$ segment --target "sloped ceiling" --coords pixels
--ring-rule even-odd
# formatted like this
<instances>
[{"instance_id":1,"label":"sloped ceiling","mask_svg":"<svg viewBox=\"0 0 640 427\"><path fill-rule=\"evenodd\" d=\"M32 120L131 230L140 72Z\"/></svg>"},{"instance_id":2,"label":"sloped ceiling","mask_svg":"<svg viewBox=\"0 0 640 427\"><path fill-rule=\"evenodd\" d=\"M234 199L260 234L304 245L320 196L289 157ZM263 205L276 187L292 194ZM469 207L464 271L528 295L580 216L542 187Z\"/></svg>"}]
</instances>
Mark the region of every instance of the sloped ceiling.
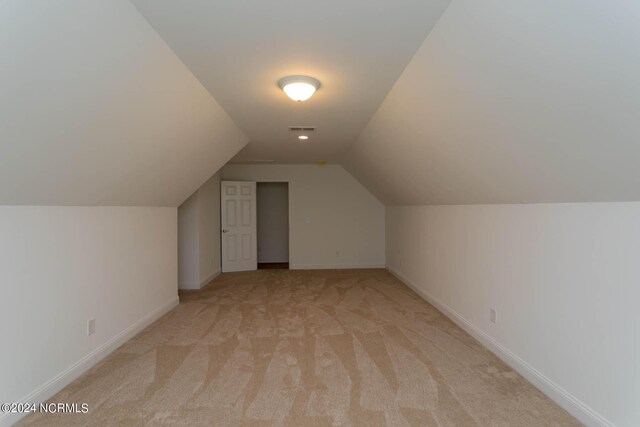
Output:
<instances>
[{"instance_id":1,"label":"sloped ceiling","mask_svg":"<svg viewBox=\"0 0 640 427\"><path fill-rule=\"evenodd\" d=\"M640 200L640 3L631 1L559 0L454 0L435 27L344 159L345 167L387 204L462 204Z\"/></svg>"},{"instance_id":2,"label":"sloped ceiling","mask_svg":"<svg viewBox=\"0 0 640 427\"><path fill-rule=\"evenodd\" d=\"M451 0L280 0L276 1L254 0L132 0L132 2L235 121L251 141L233 161L244 161L256 159L290 163L311 162L318 160L337 161L360 133ZM288 99L276 84L281 77L304 73L318 78L323 86L309 101L297 103ZM307 143L300 143L295 135L288 133L288 126L316 126L317 131Z\"/></svg>"},{"instance_id":3,"label":"sloped ceiling","mask_svg":"<svg viewBox=\"0 0 640 427\"><path fill-rule=\"evenodd\" d=\"M11 0L0 2L0 156L0 204L177 206L247 143L247 139L207 91L174 54L133 6L127 0L67 1L43 2Z\"/></svg>"}]
</instances>

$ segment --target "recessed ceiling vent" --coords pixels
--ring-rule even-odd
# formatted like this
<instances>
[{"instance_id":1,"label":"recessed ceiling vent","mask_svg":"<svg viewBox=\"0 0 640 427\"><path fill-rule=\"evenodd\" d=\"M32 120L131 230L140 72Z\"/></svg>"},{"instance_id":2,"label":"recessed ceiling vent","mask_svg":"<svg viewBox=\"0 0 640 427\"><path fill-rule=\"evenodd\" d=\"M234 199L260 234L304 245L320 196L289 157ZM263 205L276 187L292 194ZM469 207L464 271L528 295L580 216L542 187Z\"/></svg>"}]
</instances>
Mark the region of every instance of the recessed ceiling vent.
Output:
<instances>
[{"instance_id":1,"label":"recessed ceiling vent","mask_svg":"<svg viewBox=\"0 0 640 427\"><path fill-rule=\"evenodd\" d=\"M311 133L316 131L316 129L315 127L303 126L290 126L289 128L288 126L289 132L300 132Z\"/></svg>"}]
</instances>

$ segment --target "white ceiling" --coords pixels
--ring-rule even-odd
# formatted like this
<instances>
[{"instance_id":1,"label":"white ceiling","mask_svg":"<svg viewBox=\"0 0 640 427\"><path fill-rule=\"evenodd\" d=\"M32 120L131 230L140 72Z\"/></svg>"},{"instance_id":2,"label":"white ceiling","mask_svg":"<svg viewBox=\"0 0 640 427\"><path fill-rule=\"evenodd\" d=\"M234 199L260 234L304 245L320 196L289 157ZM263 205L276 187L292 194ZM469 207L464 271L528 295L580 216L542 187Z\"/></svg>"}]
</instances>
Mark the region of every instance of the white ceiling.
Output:
<instances>
[{"instance_id":1,"label":"white ceiling","mask_svg":"<svg viewBox=\"0 0 640 427\"><path fill-rule=\"evenodd\" d=\"M131 0L134 4L249 138L251 142L234 160L274 160L278 162L310 162L318 160L335 161L358 136L448 4L450 0L327 0L323 1L205 0L180 1L166 0ZM276 85L281 77L294 74L310 75L322 81L322 88L306 103L294 103ZM287 126L317 126L317 132L308 144L302 144L288 134Z\"/></svg>"},{"instance_id":2,"label":"white ceiling","mask_svg":"<svg viewBox=\"0 0 640 427\"><path fill-rule=\"evenodd\" d=\"M621 0L517 0L454 0L406 69L360 137L347 153L345 167L386 204L404 205L616 201L638 201L640 195L640 3Z\"/></svg>"},{"instance_id":3,"label":"white ceiling","mask_svg":"<svg viewBox=\"0 0 640 427\"><path fill-rule=\"evenodd\" d=\"M640 3L621 0L518 0L454 0L438 20L448 1L349 1L301 2L133 0L160 32L160 36L127 0L36 2L5 0L0 3L0 204L177 206L252 139L234 160L274 160L280 162L339 161L385 204L457 204L640 200L640 25ZM276 86L277 79L287 74L309 74L320 79L324 86L308 103L291 102ZM311 125L319 128L310 145L302 145L286 134L288 125ZM169 42L184 64L161 37Z\"/></svg>"},{"instance_id":4,"label":"white ceiling","mask_svg":"<svg viewBox=\"0 0 640 427\"><path fill-rule=\"evenodd\" d=\"M177 206L243 147L247 139L206 90L129 2L125 0L36 2L19 0L0 1L0 194L0 204Z\"/></svg>"}]
</instances>

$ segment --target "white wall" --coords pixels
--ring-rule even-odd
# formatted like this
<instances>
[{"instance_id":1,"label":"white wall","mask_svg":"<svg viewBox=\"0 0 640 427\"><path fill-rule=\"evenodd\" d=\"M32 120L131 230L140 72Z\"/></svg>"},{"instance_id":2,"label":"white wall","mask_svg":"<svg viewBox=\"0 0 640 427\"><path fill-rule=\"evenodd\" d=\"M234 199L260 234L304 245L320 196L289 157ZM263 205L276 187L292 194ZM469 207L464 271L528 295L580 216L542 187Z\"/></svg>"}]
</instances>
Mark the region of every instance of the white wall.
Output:
<instances>
[{"instance_id":1,"label":"white wall","mask_svg":"<svg viewBox=\"0 0 640 427\"><path fill-rule=\"evenodd\" d=\"M640 203L590 203L584 204L485 205L461 206L389 207L386 213L386 249L387 265L444 310L517 366L531 380L590 425L604 425L608 422L620 426L640 426L640 265ZM490 306L498 310L498 324L489 323ZM553 388L552 383L565 391L565 396ZM583 404L570 403L567 394ZM543 377L538 379L532 370L537 370Z\"/></svg>"},{"instance_id":2,"label":"white wall","mask_svg":"<svg viewBox=\"0 0 640 427\"><path fill-rule=\"evenodd\" d=\"M179 289L198 289L205 285L221 272L220 247L220 173L216 173L187 199L178 209L179 237Z\"/></svg>"},{"instance_id":3,"label":"white wall","mask_svg":"<svg viewBox=\"0 0 640 427\"><path fill-rule=\"evenodd\" d=\"M290 268L336 268L359 267L379 267L384 265L384 206L339 165L258 165L228 164L222 170L222 176L224 180L276 181L289 182Z\"/></svg>"},{"instance_id":4,"label":"white wall","mask_svg":"<svg viewBox=\"0 0 640 427\"><path fill-rule=\"evenodd\" d=\"M38 402L50 396L123 342L177 303L177 233L175 208L114 207L18 207L0 206L0 270L2 274L2 295L0 299L0 333L2 337L0 395L0 402ZM96 333L88 337L86 333L87 319L96 318ZM0 417L0 426L15 421L15 416Z\"/></svg>"},{"instance_id":5,"label":"white wall","mask_svg":"<svg viewBox=\"0 0 640 427\"><path fill-rule=\"evenodd\" d=\"M289 262L289 228L288 183L271 182L267 183L257 183L257 255L259 263L284 263Z\"/></svg>"},{"instance_id":6,"label":"white wall","mask_svg":"<svg viewBox=\"0 0 640 427\"><path fill-rule=\"evenodd\" d=\"M199 249L198 198L198 190L183 203L178 208L178 258L179 288L190 289L199 288L199 282L200 278L199 273Z\"/></svg>"},{"instance_id":7,"label":"white wall","mask_svg":"<svg viewBox=\"0 0 640 427\"><path fill-rule=\"evenodd\" d=\"M205 183L198 191L199 199L198 197L199 251L199 276L201 286L207 284L210 280L221 272L220 241L220 173L218 172Z\"/></svg>"}]
</instances>

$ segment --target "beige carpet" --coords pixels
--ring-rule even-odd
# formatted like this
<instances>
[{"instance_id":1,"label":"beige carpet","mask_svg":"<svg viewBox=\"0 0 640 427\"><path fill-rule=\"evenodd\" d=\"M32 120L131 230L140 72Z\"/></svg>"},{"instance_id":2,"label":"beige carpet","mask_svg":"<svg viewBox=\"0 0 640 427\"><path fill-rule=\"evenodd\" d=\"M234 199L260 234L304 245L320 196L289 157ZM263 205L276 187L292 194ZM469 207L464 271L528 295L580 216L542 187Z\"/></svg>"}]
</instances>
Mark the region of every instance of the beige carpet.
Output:
<instances>
[{"instance_id":1,"label":"beige carpet","mask_svg":"<svg viewBox=\"0 0 640 427\"><path fill-rule=\"evenodd\" d=\"M50 400L54 402L89 403L90 412L85 415L31 415L23 420L23 425L142 425L289 426L571 426L579 423L431 306L384 270L344 270L304 271L264 270L255 272L224 274L203 290L182 295L180 305Z\"/></svg>"}]
</instances>

